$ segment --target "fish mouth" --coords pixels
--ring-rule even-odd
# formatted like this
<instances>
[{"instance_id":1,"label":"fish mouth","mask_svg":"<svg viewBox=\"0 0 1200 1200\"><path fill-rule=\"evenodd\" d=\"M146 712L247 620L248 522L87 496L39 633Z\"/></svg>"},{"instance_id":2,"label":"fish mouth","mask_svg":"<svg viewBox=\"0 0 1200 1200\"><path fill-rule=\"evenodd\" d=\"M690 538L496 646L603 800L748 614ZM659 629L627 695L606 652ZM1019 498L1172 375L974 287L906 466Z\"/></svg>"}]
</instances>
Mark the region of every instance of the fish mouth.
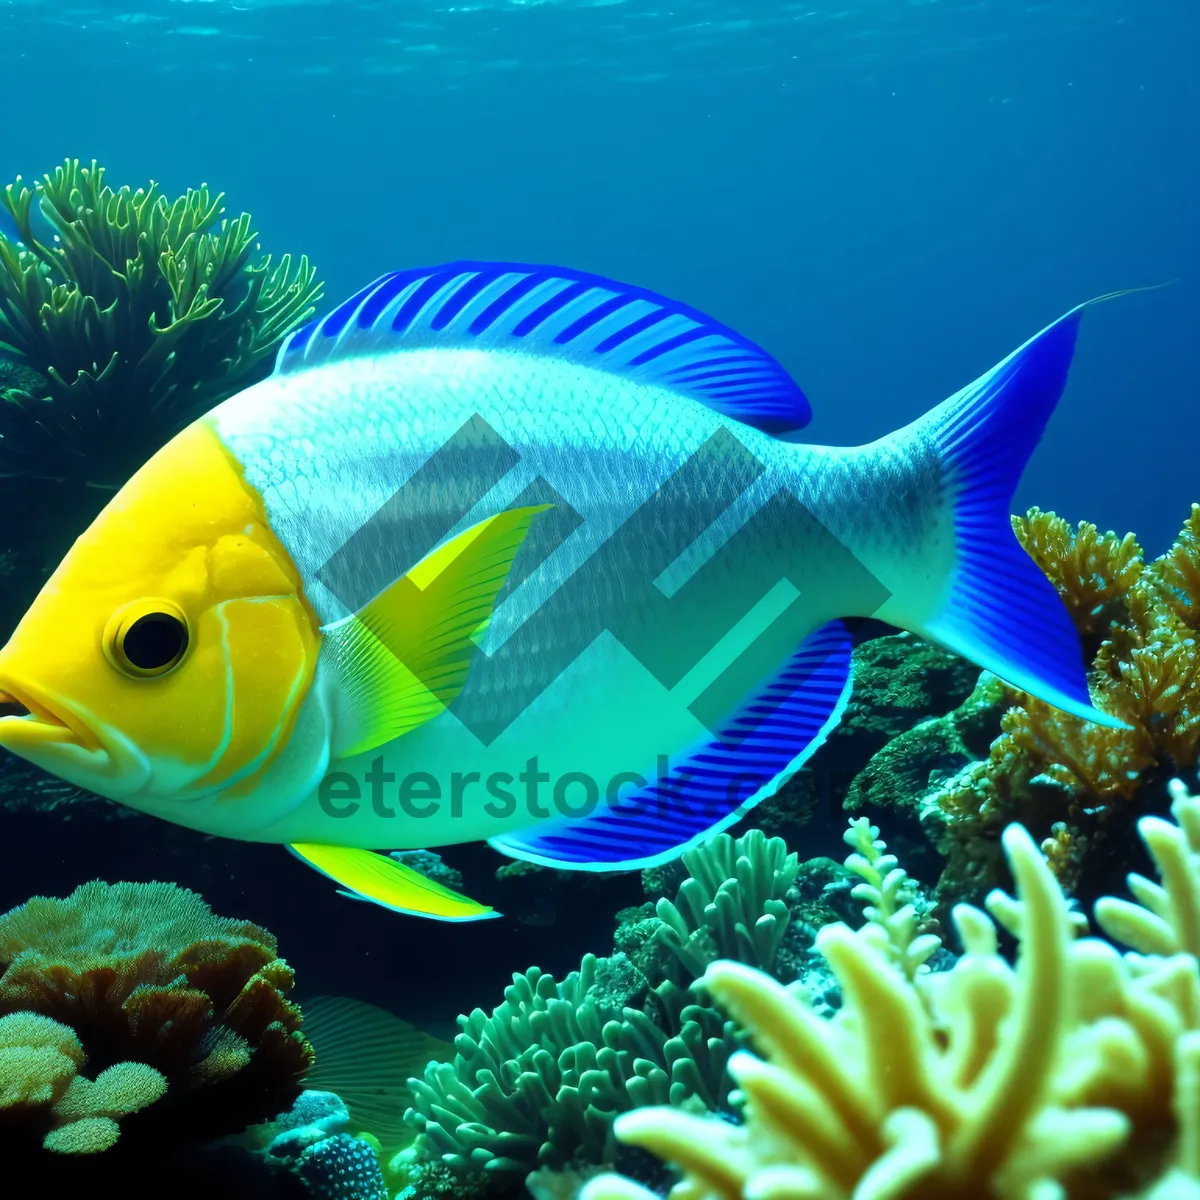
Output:
<instances>
[{"instance_id":1,"label":"fish mouth","mask_svg":"<svg viewBox=\"0 0 1200 1200\"><path fill-rule=\"evenodd\" d=\"M26 717L33 715L26 705L8 693L0 692L0 719L11 716Z\"/></svg>"},{"instance_id":2,"label":"fish mouth","mask_svg":"<svg viewBox=\"0 0 1200 1200\"><path fill-rule=\"evenodd\" d=\"M95 748L95 739L70 719L28 688L3 679L0 683L0 744L20 754L25 746L59 743Z\"/></svg>"}]
</instances>

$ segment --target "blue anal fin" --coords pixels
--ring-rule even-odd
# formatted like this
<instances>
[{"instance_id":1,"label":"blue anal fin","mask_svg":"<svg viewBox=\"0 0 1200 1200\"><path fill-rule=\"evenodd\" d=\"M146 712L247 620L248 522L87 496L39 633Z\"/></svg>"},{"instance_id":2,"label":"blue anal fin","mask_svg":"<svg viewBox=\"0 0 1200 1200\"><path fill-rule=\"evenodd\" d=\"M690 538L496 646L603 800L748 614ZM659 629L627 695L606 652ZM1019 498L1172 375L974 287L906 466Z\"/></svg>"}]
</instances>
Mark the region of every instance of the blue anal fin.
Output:
<instances>
[{"instance_id":1,"label":"blue anal fin","mask_svg":"<svg viewBox=\"0 0 1200 1200\"><path fill-rule=\"evenodd\" d=\"M520 831L491 839L489 844L508 856L558 868L597 871L639 869L669 861L743 817L754 805L774 792L823 742L841 718L850 695L852 642L843 622L832 621L811 634L765 687L746 701L716 738L696 747L660 779L578 819L554 818Z\"/></svg>"}]
</instances>

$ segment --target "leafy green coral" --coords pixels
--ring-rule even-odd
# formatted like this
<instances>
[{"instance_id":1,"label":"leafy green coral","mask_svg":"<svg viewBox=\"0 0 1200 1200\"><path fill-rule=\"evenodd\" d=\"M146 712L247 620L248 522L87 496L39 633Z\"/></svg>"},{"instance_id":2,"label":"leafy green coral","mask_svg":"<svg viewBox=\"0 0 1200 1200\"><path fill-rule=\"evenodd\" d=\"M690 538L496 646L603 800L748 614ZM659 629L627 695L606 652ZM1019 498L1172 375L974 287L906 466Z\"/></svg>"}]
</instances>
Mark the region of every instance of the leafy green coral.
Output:
<instances>
[{"instance_id":1,"label":"leafy green coral","mask_svg":"<svg viewBox=\"0 0 1200 1200\"><path fill-rule=\"evenodd\" d=\"M775 973L791 919L788 897L799 872L799 860L780 838L768 838L761 830L752 830L736 839L724 833L682 855L682 865L689 875L680 886L674 901L660 897L655 908L654 939L677 962L676 970L665 964L663 974L688 983L702 975L709 962L719 958L732 958Z\"/></svg>"},{"instance_id":2,"label":"leafy green coral","mask_svg":"<svg viewBox=\"0 0 1200 1200\"><path fill-rule=\"evenodd\" d=\"M4 472L115 485L188 421L260 376L265 362L289 331L313 313L321 288L307 259L262 257L248 214L225 221L222 196L201 185L170 202L156 183L136 190L106 184L104 167L71 159L28 187L19 180L0 192L0 202L21 232L22 245L0 237L0 341L28 372L18 387L9 387L0 406L0 463ZM32 211L35 205L56 233L44 241Z\"/></svg>"},{"instance_id":3,"label":"leafy green coral","mask_svg":"<svg viewBox=\"0 0 1200 1200\"><path fill-rule=\"evenodd\" d=\"M617 1006L621 994L605 993L603 974L611 962L590 955L560 983L535 968L514 977L503 1002L489 1015L478 1009L461 1020L454 1061L429 1064L423 1080L410 1080L415 1104L405 1117L422 1133L422 1151L458 1171L481 1171L494 1175L529 1171L536 1166L562 1166L574 1160L612 1161L611 1122L616 1113L647 1103L680 1103L695 1095L705 1107L718 1107L724 1100L727 1051L722 1024L697 1005L680 1010L681 1029L672 1036L637 1008Z\"/></svg>"}]
</instances>

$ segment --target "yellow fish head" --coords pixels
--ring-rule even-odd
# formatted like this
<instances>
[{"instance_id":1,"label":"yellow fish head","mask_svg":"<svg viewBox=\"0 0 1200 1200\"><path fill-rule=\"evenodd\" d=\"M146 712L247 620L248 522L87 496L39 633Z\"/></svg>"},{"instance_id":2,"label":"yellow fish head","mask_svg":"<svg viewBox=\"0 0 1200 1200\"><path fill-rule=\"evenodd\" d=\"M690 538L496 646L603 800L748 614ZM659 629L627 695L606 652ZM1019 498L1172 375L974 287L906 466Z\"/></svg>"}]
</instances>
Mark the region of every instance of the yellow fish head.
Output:
<instances>
[{"instance_id":1,"label":"yellow fish head","mask_svg":"<svg viewBox=\"0 0 1200 1200\"><path fill-rule=\"evenodd\" d=\"M211 427L202 419L175 438L127 483L73 546L19 624L0 656L0 745L74 784L153 812L169 806L163 802L246 795L288 740L297 711L311 683L320 640L318 621L306 601L296 568L268 524L261 501Z\"/></svg>"}]
</instances>

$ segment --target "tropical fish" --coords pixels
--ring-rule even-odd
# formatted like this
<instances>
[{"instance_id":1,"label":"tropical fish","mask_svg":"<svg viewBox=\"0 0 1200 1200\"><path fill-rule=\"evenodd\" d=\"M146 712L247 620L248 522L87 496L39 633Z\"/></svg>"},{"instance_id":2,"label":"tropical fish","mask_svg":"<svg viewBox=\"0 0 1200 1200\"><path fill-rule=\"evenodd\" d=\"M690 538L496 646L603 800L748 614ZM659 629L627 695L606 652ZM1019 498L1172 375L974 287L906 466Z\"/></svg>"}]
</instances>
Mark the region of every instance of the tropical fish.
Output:
<instances>
[{"instance_id":1,"label":"tropical fish","mask_svg":"<svg viewBox=\"0 0 1200 1200\"><path fill-rule=\"evenodd\" d=\"M212 835L283 844L356 897L445 920L477 919L493 912L378 852L485 840L512 857L578 870L624 870L666 861L728 825L783 784L839 721L851 690L851 636L842 618L875 617L944 645L1059 709L1112 727L1120 722L1091 706L1078 637L1054 589L1016 542L1008 515L1014 485L1064 387L1084 305L1053 322L980 378L905 428L855 449L798 444L793 435L811 416L807 399L774 357L720 323L657 294L581 272L539 266L461 262L385 275L283 343L274 373L194 422L145 464L75 543L0 653L0 744L80 787Z\"/></svg>"}]
</instances>

